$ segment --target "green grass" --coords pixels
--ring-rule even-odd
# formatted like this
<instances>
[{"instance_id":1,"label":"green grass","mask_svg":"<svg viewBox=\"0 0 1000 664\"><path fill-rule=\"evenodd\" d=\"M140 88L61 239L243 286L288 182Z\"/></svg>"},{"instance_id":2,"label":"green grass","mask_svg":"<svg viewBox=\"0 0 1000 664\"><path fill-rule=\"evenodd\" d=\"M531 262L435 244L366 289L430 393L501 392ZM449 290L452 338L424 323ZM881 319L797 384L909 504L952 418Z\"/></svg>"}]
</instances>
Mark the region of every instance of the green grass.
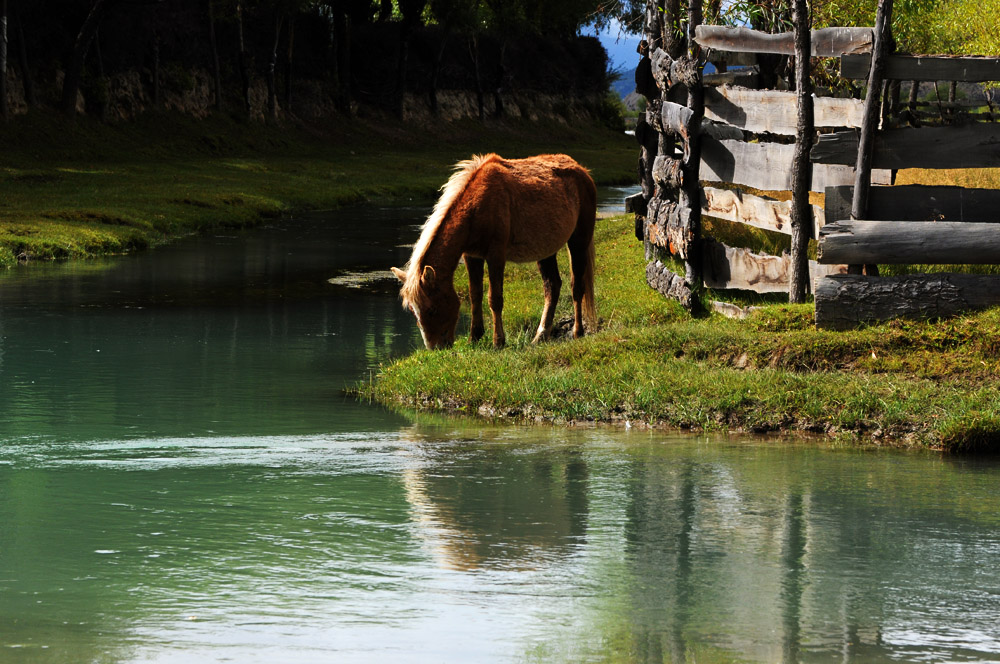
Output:
<instances>
[{"instance_id":1,"label":"green grass","mask_svg":"<svg viewBox=\"0 0 1000 664\"><path fill-rule=\"evenodd\" d=\"M958 451L1000 451L1000 309L932 323L900 321L843 333L815 330L812 305L770 305L741 322L717 316L695 319L645 286L642 250L631 234L632 222L628 216L599 221L597 301L603 322L601 332L581 339L530 345L541 307L541 286L533 266L509 266L505 289L505 318L509 347L496 351L485 340L473 346L463 337L450 351L418 351L382 368L374 380L358 388L363 396L406 408L454 411L496 418L539 422L601 421L710 430L813 432L870 444L915 445ZM570 316L568 298L564 295L556 318ZM458 274L455 284L464 285L464 275Z\"/></svg>"},{"instance_id":2,"label":"green grass","mask_svg":"<svg viewBox=\"0 0 1000 664\"><path fill-rule=\"evenodd\" d=\"M495 151L513 157L548 151L569 152L583 164L592 166L595 179L604 185L634 180L634 141L624 135L593 128L572 128L560 125L506 123L487 125L472 122L410 131L353 120L322 126L269 126L239 123L225 117L200 120L167 114L150 116L134 123L108 126L86 118L69 125L61 116L38 112L0 127L0 266L12 266L17 260L90 257L134 251L213 227L241 227L296 210L329 208L366 200L433 197L455 162L477 152Z\"/></svg>"}]
</instances>

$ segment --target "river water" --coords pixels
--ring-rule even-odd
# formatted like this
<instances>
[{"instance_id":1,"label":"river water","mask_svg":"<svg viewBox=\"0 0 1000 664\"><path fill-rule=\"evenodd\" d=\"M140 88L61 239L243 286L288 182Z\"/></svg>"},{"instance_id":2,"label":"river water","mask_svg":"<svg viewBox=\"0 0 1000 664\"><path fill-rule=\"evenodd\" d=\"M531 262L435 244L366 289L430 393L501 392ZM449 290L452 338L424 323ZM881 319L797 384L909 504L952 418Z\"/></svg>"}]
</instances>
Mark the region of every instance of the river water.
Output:
<instances>
[{"instance_id":1,"label":"river water","mask_svg":"<svg viewBox=\"0 0 1000 664\"><path fill-rule=\"evenodd\" d=\"M247 232L193 238L139 256L68 264L30 265L0 275L0 662L553 662L1000 661L1000 466L993 462L894 452L865 452L771 441L607 429L500 427L446 418L402 416L343 396L342 389L420 343L411 318L399 306L393 282L370 277L405 261L426 207L345 209Z\"/></svg>"}]
</instances>

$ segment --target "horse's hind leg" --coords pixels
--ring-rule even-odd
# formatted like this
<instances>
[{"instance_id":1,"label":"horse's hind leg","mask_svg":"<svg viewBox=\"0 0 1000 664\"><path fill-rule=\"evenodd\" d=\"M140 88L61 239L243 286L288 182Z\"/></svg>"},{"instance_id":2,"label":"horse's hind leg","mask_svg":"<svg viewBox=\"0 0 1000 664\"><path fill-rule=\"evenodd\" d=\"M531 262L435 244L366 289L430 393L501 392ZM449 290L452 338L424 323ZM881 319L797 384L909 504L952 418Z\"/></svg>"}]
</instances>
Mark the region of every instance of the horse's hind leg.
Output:
<instances>
[{"instance_id":1,"label":"horse's hind leg","mask_svg":"<svg viewBox=\"0 0 1000 664\"><path fill-rule=\"evenodd\" d=\"M554 317L555 309L560 293L562 281L558 271L557 256L554 255L537 262L542 277L544 293L544 305L540 324L532 343L543 341L549 338Z\"/></svg>"},{"instance_id":2,"label":"horse's hind leg","mask_svg":"<svg viewBox=\"0 0 1000 664\"><path fill-rule=\"evenodd\" d=\"M587 313L587 296L591 297L589 303L592 310L592 292L588 294L588 290L592 291L593 283L592 231L589 235L578 231L572 234L568 242L571 267L571 289L574 306L574 326L573 330L574 338L584 337L585 331L584 323Z\"/></svg>"},{"instance_id":3,"label":"horse's hind leg","mask_svg":"<svg viewBox=\"0 0 1000 664\"><path fill-rule=\"evenodd\" d=\"M485 332L483 314L483 297L484 289L483 284L485 259L465 255L464 259L468 272L470 288L469 292L471 313L470 340L475 342L482 338Z\"/></svg>"}]
</instances>

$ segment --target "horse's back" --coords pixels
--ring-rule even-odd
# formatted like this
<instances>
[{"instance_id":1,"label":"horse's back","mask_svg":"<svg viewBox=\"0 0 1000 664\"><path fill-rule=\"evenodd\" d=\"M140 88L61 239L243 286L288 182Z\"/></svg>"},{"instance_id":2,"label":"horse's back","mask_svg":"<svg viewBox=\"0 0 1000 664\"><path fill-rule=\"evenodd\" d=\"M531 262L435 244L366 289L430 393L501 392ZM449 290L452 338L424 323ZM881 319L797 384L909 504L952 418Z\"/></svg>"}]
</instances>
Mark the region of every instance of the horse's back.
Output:
<instances>
[{"instance_id":1,"label":"horse's back","mask_svg":"<svg viewBox=\"0 0 1000 664\"><path fill-rule=\"evenodd\" d=\"M554 254L564 245L581 220L592 225L596 209L596 187L587 170L569 156L560 154L549 154L521 159L496 159L487 164L490 171L482 182L488 193L484 201L499 217L496 222L507 227L507 259L516 262L538 261Z\"/></svg>"}]
</instances>

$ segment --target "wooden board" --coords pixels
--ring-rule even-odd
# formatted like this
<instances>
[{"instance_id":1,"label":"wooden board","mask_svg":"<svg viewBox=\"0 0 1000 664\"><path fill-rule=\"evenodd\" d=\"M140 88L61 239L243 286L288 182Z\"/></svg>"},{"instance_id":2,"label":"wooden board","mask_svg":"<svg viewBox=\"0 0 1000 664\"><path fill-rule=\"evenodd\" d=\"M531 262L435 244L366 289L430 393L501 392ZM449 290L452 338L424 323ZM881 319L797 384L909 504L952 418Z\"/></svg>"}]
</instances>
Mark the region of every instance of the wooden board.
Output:
<instances>
[{"instance_id":1,"label":"wooden board","mask_svg":"<svg viewBox=\"0 0 1000 664\"><path fill-rule=\"evenodd\" d=\"M688 256L688 248L693 236L691 225L691 210L687 207L674 202L655 198L649 202L645 234L650 243L666 250L673 255L683 259Z\"/></svg>"},{"instance_id":2,"label":"wooden board","mask_svg":"<svg viewBox=\"0 0 1000 664\"><path fill-rule=\"evenodd\" d=\"M885 78L897 80L942 81L967 81L980 82L1000 80L1000 58L969 56L964 57L892 55L888 57ZM850 79L867 79L869 75L871 55L844 55L841 59L841 76Z\"/></svg>"},{"instance_id":3,"label":"wooden board","mask_svg":"<svg viewBox=\"0 0 1000 664\"><path fill-rule=\"evenodd\" d=\"M755 133L767 132L776 134L794 136L796 132L797 108L795 93L762 90L725 87L705 89L706 118L727 123ZM825 97L815 97L814 102L814 123L816 127L859 127L861 123L863 104L860 100Z\"/></svg>"},{"instance_id":4,"label":"wooden board","mask_svg":"<svg viewBox=\"0 0 1000 664\"><path fill-rule=\"evenodd\" d=\"M871 187L866 218L873 220L993 222L1000 222L1000 189L977 189L957 187L907 185L887 187ZM825 194L825 223L850 219L851 200L853 187L827 187Z\"/></svg>"},{"instance_id":5,"label":"wooden board","mask_svg":"<svg viewBox=\"0 0 1000 664\"><path fill-rule=\"evenodd\" d=\"M748 290L760 293L777 292L787 292L791 270L791 257L787 254L776 256L756 253L744 248L731 247L711 239L704 239L702 244L704 255L704 285L710 288ZM810 283L822 276L846 272L846 265L831 266L820 265L810 260Z\"/></svg>"},{"instance_id":6,"label":"wooden board","mask_svg":"<svg viewBox=\"0 0 1000 664\"><path fill-rule=\"evenodd\" d=\"M695 41L704 48L737 52L769 53L787 55L794 55L793 32L773 34L741 27L699 25L695 31ZM835 27L811 31L811 54L816 57L837 57L845 54L870 53L874 40L872 28L847 28Z\"/></svg>"},{"instance_id":7,"label":"wooden board","mask_svg":"<svg viewBox=\"0 0 1000 664\"><path fill-rule=\"evenodd\" d=\"M990 123L977 123L957 126L892 129L876 133L872 158L873 167L885 169L918 168L942 169L947 168L987 168L1000 167L1000 124ZM810 154L813 163L852 165L856 162L858 150L858 135L854 130L820 135Z\"/></svg>"},{"instance_id":8,"label":"wooden board","mask_svg":"<svg viewBox=\"0 0 1000 664\"><path fill-rule=\"evenodd\" d=\"M746 69L744 70L736 70L719 73L703 74L702 81L704 86L711 86L732 85L751 88L756 87L758 83L759 73L754 69Z\"/></svg>"},{"instance_id":9,"label":"wooden board","mask_svg":"<svg viewBox=\"0 0 1000 664\"><path fill-rule=\"evenodd\" d=\"M647 285L665 296L678 301L687 309L692 309L696 299L694 294L684 277L673 272L659 261L647 263L646 272Z\"/></svg>"},{"instance_id":10,"label":"wooden board","mask_svg":"<svg viewBox=\"0 0 1000 664\"><path fill-rule=\"evenodd\" d=\"M748 143L732 140L718 140L703 135L700 178L704 181L733 183L767 191L782 191L791 189L791 166L794 154L794 145L785 145L773 143ZM823 192L827 186L854 184L854 167L839 165L813 164L812 191ZM892 175L887 171L875 171L873 175L873 183L888 184Z\"/></svg>"},{"instance_id":11,"label":"wooden board","mask_svg":"<svg viewBox=\"0 0 1000 664\"><path fill-rule=\"evenodd\" d=\"M781 201L736 190L715 188L704 186L701 205L703 215L733 222L743 223L754 227L790 235L791 231L791 201ZM823 224L823 209L818 206L811 206L813 210L814 225L811 237L818 237L818 230Z\"/></svg>"},{"instance_id":12,"label":"wooden board","mask_svg":"<svg viewBox=\"0 0 1000 664\"><path fill-rule=\"evenodd\" d=\"M815 322L818 327L839 330L857 328L861 323L885 321L897 318L915 318L920 319L944 317L968 311L1000 305L1000 275L925 274L882 278L857 275L838 275L826 277L817 282L815 290Z\"/></svg>"},{"instance_id":13,"label":"wooden board","mask_svg":"<svg viewBox=\"0 0 1000 664\"><path fill-rule=\"evenodd\" d=\"M823 226L820 232L818 258L821 263L873 264L877 263L900 264L922 263L927 264L1000 264L1000 225L990 223L960 222L906 222L898 221L844 220Z\"/></svg>"}]
</instances>

